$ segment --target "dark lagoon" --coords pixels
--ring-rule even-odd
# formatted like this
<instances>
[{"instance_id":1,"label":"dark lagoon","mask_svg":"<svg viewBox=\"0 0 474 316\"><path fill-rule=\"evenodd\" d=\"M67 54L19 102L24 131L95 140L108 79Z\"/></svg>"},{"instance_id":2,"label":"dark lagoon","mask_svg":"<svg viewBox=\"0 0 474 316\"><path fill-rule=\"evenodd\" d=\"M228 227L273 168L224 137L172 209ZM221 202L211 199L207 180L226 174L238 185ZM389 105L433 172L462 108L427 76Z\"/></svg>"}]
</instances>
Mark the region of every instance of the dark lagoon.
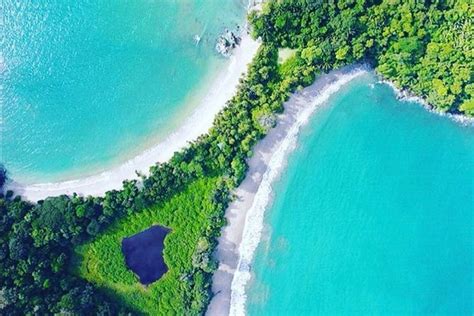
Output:
<instances>
[{"instance_id":1,"label":"dark lagoon","mask_svg":"<svg viewBox=\"0 0 474 316\"><path fill-rule=\"evenodd\" d=\"M170 229L160 226L153 226L148 229L132 236L123 239L122 244L122 251L124 255L126 264L135 274L137 274L142 284L146 285L150 284L159 279L168 269L163 259L164 240Z\"/></svg>"}]
</instances>

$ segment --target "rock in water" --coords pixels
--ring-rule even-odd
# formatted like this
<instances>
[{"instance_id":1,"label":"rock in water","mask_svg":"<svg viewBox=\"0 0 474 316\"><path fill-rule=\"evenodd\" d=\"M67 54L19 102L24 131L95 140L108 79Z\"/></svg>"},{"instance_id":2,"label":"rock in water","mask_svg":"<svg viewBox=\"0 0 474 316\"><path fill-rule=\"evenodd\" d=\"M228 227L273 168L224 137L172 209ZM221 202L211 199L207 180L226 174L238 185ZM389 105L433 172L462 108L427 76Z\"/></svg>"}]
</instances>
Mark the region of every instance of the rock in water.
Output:
<instances>
[{"instance_id":1,"label":"rock in water","mask_svg":"<svg viewBox=\"0 0 474 316\"><path fill-rule=\"evenodd\" d=\"M230 56L233 49L237 47L240 43L241 41L241 37L235 32L229 31L231 30L226 30L224 34L220 35L218 39L216 44L216 48L217 52L225 57L229 57Z\"/></svg>"}]
</instances>

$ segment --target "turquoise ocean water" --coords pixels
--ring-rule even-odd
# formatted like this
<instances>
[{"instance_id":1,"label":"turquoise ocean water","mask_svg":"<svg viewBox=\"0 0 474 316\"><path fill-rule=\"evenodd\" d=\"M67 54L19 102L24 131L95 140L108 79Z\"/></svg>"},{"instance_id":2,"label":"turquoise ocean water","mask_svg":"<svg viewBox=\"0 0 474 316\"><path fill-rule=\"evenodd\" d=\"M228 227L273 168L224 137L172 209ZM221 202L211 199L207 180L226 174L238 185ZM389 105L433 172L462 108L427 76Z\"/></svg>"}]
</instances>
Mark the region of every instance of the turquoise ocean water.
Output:
<instances>
[{"instance_id":1,"label":"turquoise ocean water","mask_svg":"<svg viewBox=\"0 0 474 316\"><path fill-rule=\"evenodd\" d=\"M247 0L136 0L105 1L91 0L76 1L44 0L40 1L3 0L1 11L4 40L0 41L1 105L2 110L0 160L5 164L13 178L22 182L40 182L65 179L106 169L136 155L171 130L192 110L192 99L209 84L213 74L224 66L225 61L214 52L216 37L227 27L233 29L244 22ZM193 38L196 34L202 37L200 44L196 46Z\"/></svg>"},{"instance_id":2,"label":"turquoise ocean water","mask_svg":"<svg viewBox=\"0 0 474 316\"><path fill-rule=\"evenodd\" d=\"M266 228L252 267L253 279L247 291L247 310L249 315L472 315L474 311L474 261L474 128L463 126L446 118L428 112L416 104L397 100L391 88L380 83L370 74L353 81L332 97L325 107L315 114L300 136L299 145L289 157L286 171L274 186L275 200L266 213Z\"/></svg>"}]
</instances>

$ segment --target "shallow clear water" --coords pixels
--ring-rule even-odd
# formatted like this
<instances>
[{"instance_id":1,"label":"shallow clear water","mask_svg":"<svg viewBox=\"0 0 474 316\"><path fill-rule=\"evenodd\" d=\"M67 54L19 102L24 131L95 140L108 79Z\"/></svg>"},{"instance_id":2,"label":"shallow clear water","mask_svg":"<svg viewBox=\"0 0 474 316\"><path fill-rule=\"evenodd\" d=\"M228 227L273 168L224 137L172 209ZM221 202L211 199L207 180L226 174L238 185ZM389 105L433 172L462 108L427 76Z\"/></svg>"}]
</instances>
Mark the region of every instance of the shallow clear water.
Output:
<instances>
[{"instance_id":1,"label":"shallow clear water","mask_svg":"<svg viewBox=\"0 0 474 316\"><path fill-rule=\"evenodd\" d=\"M2 124L0 161L4 163L15 180L30 182L57 180L99 171L130 158L171 130L191 109L192 99L225 61L214 52L215 39L226 27L233 28L244 21L247 0L183 0L99 1L95 0L73 1L46 0L42 1L4 0L2 4L2 25L5 37L0 43L0 53ZM198 34L203 38L196 46L193 37Z\"/></svg>"},{"instance_id":2,"label":"shallow clear water","mask_svg":"<svg viewBox=\"0 0 474 316\"><path fill-rule=\"evenodd\" d=\"M446 118L427 112L416 104L398 101L388 86L378 83L374 77L367 75L353 81L331 99L325 107L317 112L302 132L298 148L290 155L286 171L274 186L275 199L266 216L266 229L252 266L253 279L248 291L247 311L249 315L472 315L474 296L474 237L474 128L462 126Z\"/></svg>"}]
</instances>

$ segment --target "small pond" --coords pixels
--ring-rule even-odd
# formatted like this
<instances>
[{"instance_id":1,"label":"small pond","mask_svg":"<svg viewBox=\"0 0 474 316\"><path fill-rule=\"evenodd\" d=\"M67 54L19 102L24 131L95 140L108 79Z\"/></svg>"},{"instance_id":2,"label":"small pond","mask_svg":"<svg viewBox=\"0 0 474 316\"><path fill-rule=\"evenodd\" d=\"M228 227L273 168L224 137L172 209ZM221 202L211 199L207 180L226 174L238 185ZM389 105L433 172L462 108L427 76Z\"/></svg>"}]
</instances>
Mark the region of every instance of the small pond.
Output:
<instances>
[{"instance_id":1,"label":"small pond","mask_svg":"<svg viewBox=\"0 0 474 316\"><path fill-rule=\"evenodd\" d=\"M148 229L132 236L122 239L122 251L124 255L126 264L139 278L142 284L147 285L152 283L161 278L161 277L168 269L164 261L163 254L164 242L165 236L171 231L168 228L160 226L153 226Z\"/></svg>"}]
</instances>

